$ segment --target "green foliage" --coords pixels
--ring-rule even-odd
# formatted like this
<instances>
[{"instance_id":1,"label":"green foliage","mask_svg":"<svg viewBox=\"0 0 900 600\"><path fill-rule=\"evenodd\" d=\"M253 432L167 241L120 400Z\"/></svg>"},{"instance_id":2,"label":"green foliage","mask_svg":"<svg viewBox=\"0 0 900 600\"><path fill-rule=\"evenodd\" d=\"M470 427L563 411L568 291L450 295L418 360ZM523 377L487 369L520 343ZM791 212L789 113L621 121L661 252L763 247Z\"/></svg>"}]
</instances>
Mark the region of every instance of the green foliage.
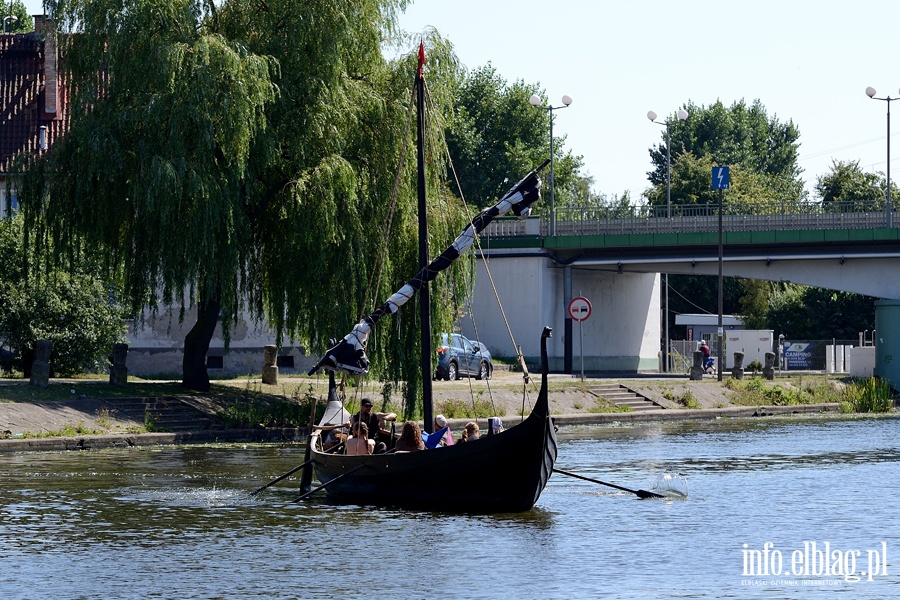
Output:
<instances>
[{"instance_id":1,"label":"green foliage","mask_svg":"<svg viewBox=\"0 0 900 600\"><path fill-rule=\"evenodd\" d=\"M77 26L80 35L67 37L62 70L71 83L71 127L46 160L31 171L33 188L23 195L22 207L40 240L52 239L61 259L73 247L89 243L107 252L110 272L118 277L134 313L155 304L157 288L166 303L183 298L183 289L222 290L225 333L236 308L240 267L250 260L246 245L250 235L242 184L253 138L265 131L265 107L275 99L275 87L270 79L277 66L273 59L249 54L243 46L204 26L202 3L189 0L150 2L111 0L98 2L51 2L51 14L63 26Z\"/></svg>"},{"instance_id":2,"label":"green foliage","mask_svg":"<svg viewBox=\"0 0 900 600\"><path fill-rule=\"evenodd\" d=\"M810 391L802 386L796 387L792 385L787 386L772 384L768 384L762 379L756 377L741 381L730 379L725 382L725 386L734 392L730 398L732 403L738 405L763 406L767 405L782 406L807 404L819 401Z\"/></svg>"},{"instance_id":3,"label":"green foliage","mask_svg":"<svg viewBox=\"0 0 900 600\"><path fill-rule=\"evenodd\" d=\"M859 161L843 161L833 160L830 172L823 175L818 176L816 184L816 193L826 205L833 205L837 203L850 202L854 203L854 210L883 210L885 199L885 178L878 174L865 172L859 165ZM896 193L897 189L892 182L892 192Z\"/></svg>"},{"instance_id":4,"label":"green foliage","mask_svg":"<svg viewBox=\"0 0 900 600\"><path fill-rule=\"evenodd\" d=\"M866 380L854 381L843 389L841 396L841 412L846 413L851 412L855 413L886 412L890 411L894 405L894 399L890 384L887 380L873 377Z\"/></svg>"},{"instance_id":5,"label":"green foliage","mask_svg":"<svg viewBox=\"0 0 900 600\"><path fill-rule=\"evenodd\" d=\"M754 360L747 365L747 369L753 373L754 375L762 371L763 366L758 360Z\"/></svg>"},{"instance_id":6,"label":"green foliage","mask_svg":"<svg viewBox=\"0 0 900 600\"><path fill-rule=\"evenodd\" d=\"M196 303L220 310L226 345L231 324L243 308L269 323L279 337L302 342L314 353L320 352L414 275L417 262L414 148L406 136L416 51L388 63L381 50L396 28L396 12L407 4L402 0L313 0L308 2L237 0L214 3L198 0L62 0L51 2L50 13L61 26L81 33L68 39L63 70L71 86L71 129L47 160L32 167L21 202L38 240L54 239L63 259L68 248L87 246L104 253L108 270L121 283L133 311L156 307L157 297L188 307ZM373 371L412 384L403 389L413 407L419 387L416 303L410 302L405 315L374 331L370 343ZM425 36L431 115L426 136L432 142L447 127L445 114L455 91L456 60L448 44L432 32ZM445 154L439 145L431 145L428 190L433 213L447 216L431 229L430 248L442 248L461 231L461 211L444 183ZM465 261L451 275L433 284L434 329L448 329L451 318L446 289L466 289Z\"/></svg>"},{"instance_id":7,"label":"green foliage","mask_svg":"<svg viewBox=\"0 0 900 600\"><path fill-rule=\"evenodd\" d=\"M632 408L627 405L617 405L598 397L589 411L593 413L623 413L632 412ZM527 416L527 411L525 414L520 416Z\"/></svg>"},{"instance_id":8,"label":"green foliage","mask_svg":"<svg viewBox=\"0 0 900 600\"><path fill-rule=\"evenodd\" d=\"M750 329L769 329L768 314L772 297L778 289L783 289L787 284L762 280L741 279L740 282L743 293L739 300L740 308L740 314L742 315L745 328Z\"/></svg>"},{"instance_id":9,"label":"green foliage","mask_svg":"<svg viewBox=\"0 0 900 600\"><path fill-rule=\"evenodd\" d=\"M472 401L466 401L458 399L451 399L437 402L435 406L435 414L442 414L448 418L486 418L494 416L505 417L505 407L496 407L488 400L482 400L476 399Z\"/></svg>"},{"instance_id":10,"label":"green foliage","mask_svg":"<svg viewBox=\"0 0 900 600\"><path fill-rule=\"evenodd\" d=\"M313 404L317 397L313 392L314 388L311 384L308 389L302 393L297 392L290 398L286 398L257 394L249 394L236 397L222 412L219 416L231 427L236 428L259 427L300 427L308 425ZM323 417L327 402L319 400L316 404L316 420Z\"/></svg>"},{"instance_id":11,"label":"green foliage","mask_svg":"<svg viewBox=\"0 0 900 600\"><path fill-rule=\"evenodd\" d=\"M33 19L24 3L20 0L12 0L0 3L0 13L4 19L2 32L7 33L25 33L34 31L34 23Z\"/></svg>"},{"instance_id":12,"label":"green foliage","mask_svg":"<svg viewBox=\"0 0 900 600\"><path fill-rule=\"evenodd\" d=\"M719 101L707 107L689 102L684 107L690 116L684 121L673 119L670 126L671 144L671 204L710 204L716 202L718 193L711 190L711 166L728 164L731 168L731 184L725 199L730 205L749 205L758 207L761 203L774 201L796 202L804 196L803 185L799 177L801 170L797 163L799 131L792 122L782 123L775 117L769 118L759 99L748 105L742 100L727 108ZM651 204L666 204L666 134L663 130L661 143L650 150L653 170L647 174L652 187L644 193Z\"/></svg>"},{"instance_id":13,"label":"green foliage","mask_svg":"<svg viewBox=\"0 0 900 600\"><path fill-rule=\"evenodd\" d=\"M21 366L26 370L30 369L29 356L32 360L36 340L47 339L54 343L50 364L54 373L69 376L88 370L101 368L103 358L110 354L114 343L124 340L125 329L122 323L123 311L110 302L108 289L99 281L88 276L70 275L60 272L43 281L30 280L18 286L0 282L0 331L8 344L25 363Z\"/></svg>"},{"instance_id":14,"label":"green foliage","mask_svg":"<svg viewBox=\"0 0 900 600\"><path fill-rule=\"evenodd\" d=\"M22 438L36 438L59 437L70 437L88 435L99 435L107 432L90 428L80 422L76 425L67 425L60 430L48 431L44 431L36 433L32 432L24 432Z\"/></svg>"},{"instance_id":15,"label":"green foliage","mask_svg":"<svg viewBox=\"0 0 900 600\"><path fill-rule=\"evenodd\" d=\"M151 411L145 409L144 416L144 427L147 432L155 432L160 431L157 427L158 415L154 415Z\"/></svg>"},{"instance_id":16,"label":"green foliage","mask_svg":"<svg viewBox=\"0 0 900 600\"><path fill-rule=\"evenodd\" d=\"M499 199L519 178L549 157L550 139L549 111L535 108L529 101L532 94L544 95L536 84L527 84L520 79L509 85L490 63L461 76L447 142L456 174L459 178L463 196L473 205L487 206ZM554 136L555 205L560 206L589 199L591 178L580 174L583 163L580 156L575 156L564 147L565 138ZM544 181L549 187L549 168L544 174ZM545 186L544 197L549 199L549 189ZM557 118L557 111L553 111L553 119ZM459 192L454 182L454 192ZM548 209L546 205L538 210Z\"/></svg>"},{"instance_id":17,"label":"green foliage","mask_svg":"<svg viewBox=\"0 0 900 600\"><path fill-rule=\"evenodd\" d=\"M675 206L685 204L696 204L717 205L720 192L711 188L711 169L720 163L710 154L698 156L689 152L680 155L673 165L671 172L671 204ZM731 186L723 199L724 210L738 212L768 210L771 205L771 201L778 197L771 178L765 175L756 173L744 165L736 164L730 167ZM644 194L650 204L659 205L666 205L666 180L647 190Z\"/></svg>"},{"instance_id":18,"label":"green foliage","mask_svg":"<svg viewBox=\"0 0 900 600\"><path fill-rule=\"evenodd\" d=\"M782 282L757 281L727 277L723 279L724 289L724 313L743 315L745 327L749 329L770 329L796 339L855 339L859 331L874 329L875 311L874 298L857 294ZM678 313L702 313L715 314L717 310L717 284L715 276L670 275L669 280L671 321Z\"/></svg>"},{"instance_id":19,"label":"green foliage","mask_svg":"<svg viewBox=\"0 0 900 600\"><path fill-rule=\"evenodd\" d=\"M71 273L55 269L36 259L24 235L21 216L0 219L0 342L8 346L14 354L13 365L26 373L30 372L36 340L47 339L54 343L50 362L53 373L70 376L99 368L111 352L113 344L124 340L123 310L115 301L109 286L91 274L89 262L79 261L77 268Z\"/></svg>"},{"instance_id":20,"label":"green foliage","mask_svg":"<svg viewBox=\"0 0 900 600\"><path fill-rule=\"evenodd\" d=\"M699 409L700 406L693 394L692 390L685 390L684 393L679 396L672 390L667 388L662 391L663 397L672 402L674 402L688 409Z\"/></svg>"},{"instance_id":21,"label":"green foliage","mask_svg":"<svg viewBox=\"0 0 900 600\"><path fill-rule=\"evenodd\" d=\"M765 108L758 99L748 106L743 99L726 108L719 100L707 107L689 102L683 107L690 115L684 122L674 119L670 127L672 149L671 156L675 164L683 154L692 154L696 157L708 156L719 164L735 166L740 166L747 171L786 182L800 183L797 179L801 171L797 163L799 131L791 120L783 124L774 116L769 118ZM661 143L650 151L651 159L655 169L647 175L654 186L665 185L666 177L666 158L665 135L663 130Z\"/></svg>"},{"instance_id":22,"label":"green foliage","mask_svg":"<svg viewBox=\"0 0 900 600\"><path fill-rule=\"evenodd\" d=\"M875 299L867 296L812 287L793 285L787 287L773 295L767 317L770 328L795 339L855 339L860 331L874 329Z\"/></svg>"},{"instance_id":23,"label":"green foliage","mask_svg":"<svg viewBox=\"0 0 900 600\"><path fill-rule=\"evenodd\" d=\"M718 285L716 276L681 275L671 274L669 278L670 293L669 298L670 322L675 323L675 314L694 314L699 313L716 314L718 309ZM741 314L740 300L744 291L741 279L734 277L723 277L723 305L725 314Z\"/></svg>"}]
</instances>

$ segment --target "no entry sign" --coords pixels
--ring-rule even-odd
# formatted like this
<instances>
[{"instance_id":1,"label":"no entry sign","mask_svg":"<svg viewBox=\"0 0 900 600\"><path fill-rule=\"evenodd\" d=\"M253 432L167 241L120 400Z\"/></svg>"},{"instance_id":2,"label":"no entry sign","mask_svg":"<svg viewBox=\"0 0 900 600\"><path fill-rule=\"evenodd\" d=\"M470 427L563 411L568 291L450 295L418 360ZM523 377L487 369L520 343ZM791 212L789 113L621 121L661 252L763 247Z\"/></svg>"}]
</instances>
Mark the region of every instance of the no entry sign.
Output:
<instances>
[{"instance_id":1,"label":"no entry sign","mask_svg":"<svg viewBox=\"0 0 900 600\"><path fill-rule=\"evenodd\" d=\"M590 317L592 309L591 304L588 299L581 297L575 297L570 302L568 306L568 312L572 319L579 322L587 320Z\"/></svg>"}]
</instances>

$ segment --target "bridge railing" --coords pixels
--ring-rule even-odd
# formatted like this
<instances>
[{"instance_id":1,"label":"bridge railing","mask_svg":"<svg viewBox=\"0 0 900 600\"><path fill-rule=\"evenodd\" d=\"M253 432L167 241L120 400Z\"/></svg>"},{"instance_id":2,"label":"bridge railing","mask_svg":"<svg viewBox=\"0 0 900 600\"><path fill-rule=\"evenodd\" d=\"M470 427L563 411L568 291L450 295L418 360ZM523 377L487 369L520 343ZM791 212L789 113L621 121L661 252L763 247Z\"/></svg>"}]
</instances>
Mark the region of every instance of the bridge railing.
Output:
<instances>
[{"instance_id":1,"label":"bridge railing","mask_svg":"<svg viewBox=\"0 0 900 600\"><path fill-rule=\"evenodd\" d=\"M557 208L555 216L556 236L709 232L718 230L718 204L685 204L670 206L644 205L631 207L609 206L569 206ZM723 205L722 226L724 231L812 230L831 229L866 229L888 227L889 220L883 202L772 202L768 203L727 203ZM496 220L483 235L509 237L529 234L550 235L549 211L544 210L539 217L539 234L533 224L504 218Z\"/></svg>"}]
</instances>

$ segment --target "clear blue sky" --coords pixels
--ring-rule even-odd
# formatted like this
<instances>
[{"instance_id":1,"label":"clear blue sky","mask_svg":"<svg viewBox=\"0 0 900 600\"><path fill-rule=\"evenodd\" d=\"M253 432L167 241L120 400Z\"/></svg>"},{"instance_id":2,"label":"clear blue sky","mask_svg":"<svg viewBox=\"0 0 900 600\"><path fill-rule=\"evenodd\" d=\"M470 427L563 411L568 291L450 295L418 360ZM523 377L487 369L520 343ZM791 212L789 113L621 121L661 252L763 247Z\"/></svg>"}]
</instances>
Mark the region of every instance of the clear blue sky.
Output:
<instances>
[{"instance_id":1,"label":"clear blue sky","mask_svg":"<svg viewBox=\"0 0 900 600\"><path fill-rule=\"evenodd\" d=\"M792 0L744 2L688 0L682 2L590 0L541 1L417 0L400 20L404 29L415 32L432 25L453 43L462 62L470 69L490 62L507 81L538 82L556 106L564 93L574 98L571 107L558 112L553 132L567 135L567 146L582 156L599 192L616 194L629 189L636 197L647 187L646 172L650 170L649 148L660 141L665 128L648 122L646 112L652 109L664 118L689 100L702 105L760 98L770 117L793 121L800 130L800 165L809 190L829 168L832 160L858 160L867 171L886 171L886 102L877 102L864 95L866 86L874 86L880 96L900 97L900 40L897 36L900 6L898 0L858 0L854 2ZM900 103L893 104L892 182L900 179Z\"/></svg>"},{"instance_id":2,"label":"clear blue sky","mask_svg":"<svg viewBox=\"0 0 900 600\"><path fill-rule=\"evenodd\" d=\"M624 2L616 0L568 0L557 2L530 0L416 0L401 18L401 26L411 34L432 26L453 43L462 62L470 69L491 62L503 78L540 84L556 106L565 93L573 97L573 106L558 112L553 132L567 136L566 146L584 157L585 167L595 179L595 190L617 194L629 189L636 199L647 186L646 173L650 168L648 149L662 138L663 128L648 121L645 114L652 109L664 118L689 100L701 105L760 99L771 117L794 122L800 130L800 165L809 190L818 176L827 172L832 160L858 160L866 171L886 171L886 102L870 100L863 92L868 85L876 88L879 96L900 97L900 37L900 3L896 0L837 1L761 0L751 3L705 0ZM892 181L900 181L900 105L894 107ZM32 13L41 12L40 0L25 0Z\"/></svg>"}]
</instances>

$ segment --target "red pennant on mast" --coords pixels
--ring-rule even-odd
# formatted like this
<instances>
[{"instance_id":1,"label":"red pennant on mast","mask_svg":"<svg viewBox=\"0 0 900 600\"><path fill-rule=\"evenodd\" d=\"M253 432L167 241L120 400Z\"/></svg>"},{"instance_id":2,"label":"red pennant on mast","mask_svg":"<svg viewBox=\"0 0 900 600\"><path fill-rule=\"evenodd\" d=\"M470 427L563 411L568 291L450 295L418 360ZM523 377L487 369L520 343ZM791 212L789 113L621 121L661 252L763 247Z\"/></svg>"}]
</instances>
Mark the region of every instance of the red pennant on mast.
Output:
<instances>
[{"instance_id":1,"label":"red pennant on mast","mask_svg":"<svg viewBox=\"0 0 900 600\"><path fill-rule=\"evenodd\" d=\"M418 53L418 58L419 62L418 67L418 73L420 77L424 77L423 67L426 61L424 46L423 42L420 41L420 45Z\"/></svg>"}]
</instances>

